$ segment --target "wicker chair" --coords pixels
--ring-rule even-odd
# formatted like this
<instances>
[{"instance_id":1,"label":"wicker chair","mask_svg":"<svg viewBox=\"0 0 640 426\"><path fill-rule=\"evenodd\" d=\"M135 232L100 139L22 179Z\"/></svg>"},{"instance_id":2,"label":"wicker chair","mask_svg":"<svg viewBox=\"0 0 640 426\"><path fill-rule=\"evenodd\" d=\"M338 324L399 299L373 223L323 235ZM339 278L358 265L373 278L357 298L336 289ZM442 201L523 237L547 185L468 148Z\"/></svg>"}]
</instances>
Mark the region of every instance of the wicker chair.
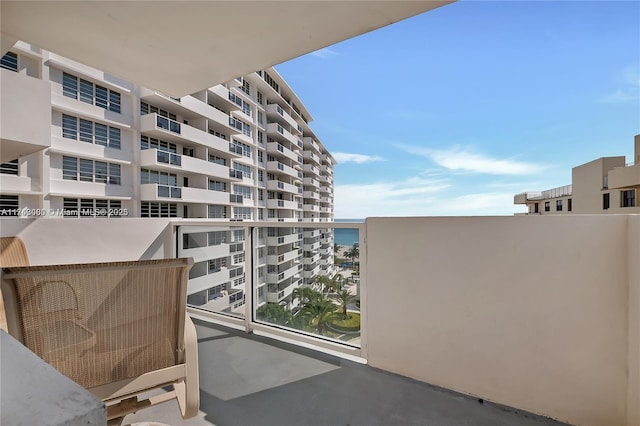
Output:
<instances>
[{"instance_id":1,"label":"wicker chair","mask_svg":"<svg viewBox=\"0 0 640 426\"><path fill-rule=\"evenodd\" d=\"M80 384L107 404L107 415L110 424L119 424L126 415L148 406L177 399L183 419L197 415L199 404L197 340L194 325L186 314L186 286L192 259L165 259L158 260L46 266L3 267L2 290L9 333L63 374ZM173 391L140 401L137 395L148 390L173 385Z\"/></svg>"}]
</instances>

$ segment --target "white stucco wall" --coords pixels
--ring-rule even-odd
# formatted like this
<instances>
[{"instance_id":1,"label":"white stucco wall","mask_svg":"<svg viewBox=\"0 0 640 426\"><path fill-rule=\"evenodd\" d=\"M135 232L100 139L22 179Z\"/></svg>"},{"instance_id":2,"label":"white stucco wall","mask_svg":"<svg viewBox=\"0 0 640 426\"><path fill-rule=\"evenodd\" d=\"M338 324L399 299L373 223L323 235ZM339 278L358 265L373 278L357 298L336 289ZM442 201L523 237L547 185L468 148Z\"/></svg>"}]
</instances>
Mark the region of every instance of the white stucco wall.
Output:
<instances>
[{"instance_id":1,"label":"white stucco wall","mask_svg":"<svg viewBox=\"0 0 640 426\"><path fill-rule=\"evenodd\" d=\"M626 424L628 398L637 398L637 384L628 397L627 362L629 275L638 276L638 266L628 267L632 256L638 256L638 242L629 243L629 238L638 239L638 217L605 215L560 217L371 218L366 221L367 249L367 352L370 365L440 386L576 424L587 425ZM638 300L636 281L631 303L637 318ZM636 324L634 333L636 354L638 349ZM637 418L637 406L631 410Z\"/></svg>"},{"instance_id":2,"label":"white stucco wall","mask_svg":"<svg viewBox=\"0 0 640 426\"><path fill-rule=\"evenodd\" d=\"M31 265L102 262L175 257L175 240L168 219L139 218L121 219L88 218L84 219L62 218L27 219L3 218L0 223L0 236L19 236L25 243Z\"/></svg>"}]
</instances>

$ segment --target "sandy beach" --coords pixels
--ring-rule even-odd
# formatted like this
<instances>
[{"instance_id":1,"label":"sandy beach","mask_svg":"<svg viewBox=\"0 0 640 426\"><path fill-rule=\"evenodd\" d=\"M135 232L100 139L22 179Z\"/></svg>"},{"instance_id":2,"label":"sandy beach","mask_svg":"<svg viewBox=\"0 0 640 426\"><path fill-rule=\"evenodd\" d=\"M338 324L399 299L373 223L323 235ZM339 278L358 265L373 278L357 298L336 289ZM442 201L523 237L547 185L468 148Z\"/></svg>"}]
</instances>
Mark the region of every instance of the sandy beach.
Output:
<instances>
[{"instance_id":1,"label":"sandy beach","mask_svg":"<svg viewBox=\"0 0 640 426\"><path fill-rule=\"evenodd\" d=\"M338 249L335 253L335 257L338 257L347 259L345 253L353 247L351 246L338 245Z\"/></svg>"}]
</instances>

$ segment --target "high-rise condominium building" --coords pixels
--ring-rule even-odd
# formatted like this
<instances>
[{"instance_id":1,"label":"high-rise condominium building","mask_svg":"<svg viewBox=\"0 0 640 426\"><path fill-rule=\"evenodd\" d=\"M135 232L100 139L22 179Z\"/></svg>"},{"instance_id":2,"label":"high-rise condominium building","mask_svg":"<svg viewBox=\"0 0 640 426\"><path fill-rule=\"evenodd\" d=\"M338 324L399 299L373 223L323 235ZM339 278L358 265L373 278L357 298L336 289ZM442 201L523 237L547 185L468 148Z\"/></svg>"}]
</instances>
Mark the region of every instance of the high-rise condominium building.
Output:
<instances>
[{"instance_id":1,"label":"high-rise condominium building","mask_svg":"<svg viewBox=\"0 0 640 426\"><path fill-rule=\"evenodd\" d=\"M272 67L177 99L134 84L19 41L1 60L3 84L3 109L25 123L30 122L23 112L33 110L31 129L24 125L21 132L33 132L34 153L0 165L0 215L80 220L84 217L144 217L207 218L229 222L229 226L205 227L183 226L177 254L195 257L189 284L189 303L231 313L244 303L245 262L244 251L245 231L232 228L235 221L267 221L292 223L290 227L262 228L254 240L254 264L258 275L257 304L272 303L289 304L295 287L312 283L316 275L333 275L333 233L330 229L306 230L297 226L298 222L333 222L333 168L335 161L308 125L311 115L287 83ZM41 150L43 131L48 148ZM28 107L31 101L38 109Z\"/></svg>"},{"instance_id":2,"label":"high-rise condominium building","mask_svg":"<svg viewBox=\"0 0 640 426\"><path fill-rule=\"evenodd\" d=\"M633 213L640 213L640 204L638 198L640 191L640 135L636 135L634 146L634 160L627 164L624 156L604 157L576 167L572 168L572 184L561 187L539 192L527 192L514 195L514 204L525 204L528 208L528 214L591 214L614 213L620 214Z\"/></svg>"}]
</instances>

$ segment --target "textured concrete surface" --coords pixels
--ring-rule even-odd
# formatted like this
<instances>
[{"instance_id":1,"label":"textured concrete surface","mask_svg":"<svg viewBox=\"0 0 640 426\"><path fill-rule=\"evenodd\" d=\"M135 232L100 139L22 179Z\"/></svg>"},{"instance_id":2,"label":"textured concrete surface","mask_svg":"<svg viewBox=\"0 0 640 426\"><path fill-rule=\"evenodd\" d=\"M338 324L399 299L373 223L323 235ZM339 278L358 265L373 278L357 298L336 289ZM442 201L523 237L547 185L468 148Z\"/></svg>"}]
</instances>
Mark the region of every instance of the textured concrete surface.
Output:
<instances>
[{"instance_id":1,"label":"textured concrete surface","mask_svg":"<svg viewBox=\"0 0 640 426\"><path fill-rule=\"evenodd\" d=\"M141 411L126 418L124 424L143 422L157 422L174 425L263 425L286 426L316 425L321 426L350 425L384 426L397 425L469 426L522 426L561 425L561 423L514 409L485 402L403 377L321 353L212 325L196 322L199 341L201 404L199 416L185 421L181 419L176 403L172 402Z\"/></svg>"},{"instance_id":2,"label":"textured concrete surface","mask_svg":"<svg viewBox=\"0 0 640 426\"><path fill-rule=\"evenodd\" d=\"M52 426L75 425L101 426L106 425L106 410L104 404L85 389L60 373L8 334L0 329L0 425L48 425Z\"/></svg>"}]
</instances>

